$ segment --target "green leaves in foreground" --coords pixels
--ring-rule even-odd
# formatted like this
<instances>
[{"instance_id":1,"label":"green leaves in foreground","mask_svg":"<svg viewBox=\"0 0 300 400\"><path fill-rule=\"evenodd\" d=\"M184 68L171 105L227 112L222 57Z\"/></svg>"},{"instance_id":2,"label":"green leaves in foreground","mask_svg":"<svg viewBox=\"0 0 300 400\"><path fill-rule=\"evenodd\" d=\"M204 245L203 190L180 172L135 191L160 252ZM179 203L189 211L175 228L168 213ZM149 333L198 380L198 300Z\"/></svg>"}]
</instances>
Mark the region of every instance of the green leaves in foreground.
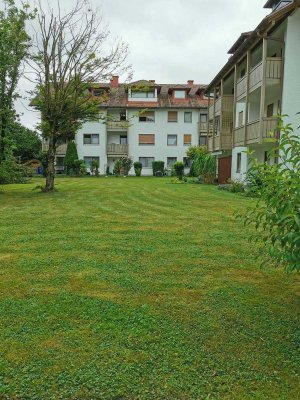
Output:
<instances>
[{"instance_id":1,"label":"green leaves in foreground","mask_svg":"<svg viewBox=\"0 0 300 400\"><path fill-rule=\"evenodd\" d=\"M278 130L282 133L279 141L271 152L273 156L280 155L279 164L269 165L254 161L249 173L253 176L259 177L259 184L256 189L258 197L256 207L248 212L245 219L245 223L254 225L258 233L257 238L263 238L270 255L275 261L277 265L284 266L288 272L300 270L300 136L294 132L294 130L290 124L283 126L283 122L280 118Z\"/></svg>"}]
</instances>

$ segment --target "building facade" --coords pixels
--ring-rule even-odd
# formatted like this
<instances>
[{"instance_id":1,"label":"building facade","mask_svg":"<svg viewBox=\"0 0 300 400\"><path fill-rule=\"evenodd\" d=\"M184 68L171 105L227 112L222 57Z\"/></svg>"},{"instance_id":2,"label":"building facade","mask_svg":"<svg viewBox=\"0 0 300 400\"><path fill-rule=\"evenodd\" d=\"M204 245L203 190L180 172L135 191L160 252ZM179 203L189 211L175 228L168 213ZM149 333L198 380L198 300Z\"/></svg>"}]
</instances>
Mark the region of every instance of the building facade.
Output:
<instances>
[{"instance_id":1,"label":"building facade","mask_svg":"<svg viewBox=\"0 0 300 400\"><path fill-rule=\"evenodd\" d=\"M208 99L204 93L206 85L196 85L193 81L189 81L185 84L157 84L153 81L139 81L128 84L120 84L117 76L114 76L110 83L100 83L91 88L92 96L102 96L100 108L99 121L85 123L76 135L75 139L79 158L84 160L89 171L91 160L97 160L100 165L100 174L113 173L115 161L124 156L130 156L132 160L141 162L143 166L142 175L152 175L152 161L165 161L165 167L170 170L175 161L183 161L188 170L190 161L186 158L186 150L191 145L205 145L207 140L207 115ZM65 143L57 148L56 163L56 172L62 172L64 168L64 157L66 150ZM129 174L134 174L133 167ZM44 143L45 151L48 143Z\"/></svg>"},{"instance_id":2,"label":"building facade","mask_svg":"<svg viewBox=\"0 0 300 400\"><path fill-rule=\"evenodd\" d=\"M278 161L275 156L270 159L268 154L272 144L269 139L280 134L276 129L278 125L278 115L288 115L285 119L285 123L291 123L296 129L300 123L297 114L300 110L300 1L269 0L264 7L272 9L271 13L262 21L254 31L243 33L229 51L230 58L223 68L208 86L206 91L210 98L208 124L208 150L217 156L218 162L219 181L224 181L230 178L234 180L245 180L246 174L250 164L250 157L254 157L261 162L273 163Z\"/></svg>"}]
</instances>

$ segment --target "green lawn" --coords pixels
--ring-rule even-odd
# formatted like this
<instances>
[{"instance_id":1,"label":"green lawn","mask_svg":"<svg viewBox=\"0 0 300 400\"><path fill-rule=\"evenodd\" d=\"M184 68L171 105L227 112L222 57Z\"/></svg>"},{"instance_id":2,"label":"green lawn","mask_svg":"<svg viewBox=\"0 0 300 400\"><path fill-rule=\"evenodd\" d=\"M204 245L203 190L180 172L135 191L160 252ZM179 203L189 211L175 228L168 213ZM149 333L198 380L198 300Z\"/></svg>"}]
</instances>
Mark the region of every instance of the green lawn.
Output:
<instances>
[{"instance_id":1,"label":"green lawn","mask_svg":"<svg viewBox=\"0 0 300 400\"><path fill-rule=\"evenodd\" d=\"M32 190L41 180L25 185L9 185L0 196L0 295L1 299L0 312L0 399L56 400L61 399L105 400L146 399L186 400L193 399L300 399L299 322L300 277L286 275L282 270L260 269L257 257L259 250L248 242L249 234L234 215L250 206L252 200L202 185L174 185L169 178L110 178L57 179L58 193L44 194Z\"/></svg>"}]
</instances>

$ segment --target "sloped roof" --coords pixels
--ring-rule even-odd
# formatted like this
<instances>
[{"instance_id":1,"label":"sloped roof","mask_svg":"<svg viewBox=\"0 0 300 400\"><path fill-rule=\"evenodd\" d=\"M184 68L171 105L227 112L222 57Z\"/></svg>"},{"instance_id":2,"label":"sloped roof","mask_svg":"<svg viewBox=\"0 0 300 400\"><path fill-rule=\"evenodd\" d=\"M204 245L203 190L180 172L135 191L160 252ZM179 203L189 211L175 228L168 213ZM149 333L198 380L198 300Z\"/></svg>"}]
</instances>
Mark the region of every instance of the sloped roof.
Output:
<instances>
[{"instance_id":1,"label":"sloped roof","mask_svg":"<svg viewBox=\"0 0 300 400\"><path fill-rule=\"evenodd\" d=\"M104 87L102 83L92 86L95 88L102 88L106 87L109 91L108 96L108 100L101 103L100 107L103 108L161 108L206 108L208 105L208 99L204 99L204 91L207 85L199 84L163 84L155 83L154 81L140 80L141 81L132 82L128 84L120 83L118 88L113 88L111 84L106 84ZM157 101L145 102L141 101L138 99L132 99L128 100L128 88L137 86L142 87L157 87L158 95ZM171 94L172 91L178 89L187 90L187 99L175 99ZM153 86L147 85L148 81Z\"/></svg>"}]
</instances>

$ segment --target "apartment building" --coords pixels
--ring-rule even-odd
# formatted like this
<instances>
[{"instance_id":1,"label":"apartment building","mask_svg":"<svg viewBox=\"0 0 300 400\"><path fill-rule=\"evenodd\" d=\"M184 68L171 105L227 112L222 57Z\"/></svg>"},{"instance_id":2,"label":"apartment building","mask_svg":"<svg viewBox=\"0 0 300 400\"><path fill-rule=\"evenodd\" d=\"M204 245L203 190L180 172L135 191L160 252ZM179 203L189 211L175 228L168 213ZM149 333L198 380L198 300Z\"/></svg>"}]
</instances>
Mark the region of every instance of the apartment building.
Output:
<instances>
[{"instance_id":1,"label":"apartment building","mask_svg":"<svg viewBox=\"0 0 300 400\"><path fill-rule=\"evenodd\" d=\"M188 170L190 161L186 158L186 151L189 145L205 145L207 140L207 115L208 99L204 93L206 86L194 84L190 79L186 84L158 84L152 80L148 81L143 80L126 84L119 83L119 78L115 75L109 83L100 83L93 86L90 90L93 96L101 96L104 100L100 106L99 121L86 123L75 136L79 158L84 160L88 168L92 160L98 160L100 165L100 173L105 174L108 169L112 174L115 161L124 156L129 156L135 161L140 161L143 166L142 175L152 175L152 160L165 161L165 167L170 170L175 161L183 161ZM64 170L64 157L66 150L66 144L57 148L56 167L57 173ZM133 167L129 174L134 174ZM48 143L44 143L45 151Z\"/></svg>"},{"instance_id":2,"label":"apartment building","mask_svg":"<svg viewBox=\"0 0 300 400\"><path fill-rule=\"evenodd\" d=\"M264 7L271 9L270 14L264 18L254 31L242 33L229 51L230 57L227 63L207 87L206 92L210 97L209 106L208 129L209 133L208 148L218 158L218 166L219 182L225 181L229 178L236 180L244 180L250 164L250 157L248 150L252 151L255 158L262 162L272 163L277 162L276 157L269 159L268 152L272 144L266 140L272 136L270 132L280 135L276 130L278 123L278 114L287 115L284 122L291 122L295 128L300 125L299 119L296 115L300 110L300 1L268 0Z\"/></svg>"}]
</instances>

